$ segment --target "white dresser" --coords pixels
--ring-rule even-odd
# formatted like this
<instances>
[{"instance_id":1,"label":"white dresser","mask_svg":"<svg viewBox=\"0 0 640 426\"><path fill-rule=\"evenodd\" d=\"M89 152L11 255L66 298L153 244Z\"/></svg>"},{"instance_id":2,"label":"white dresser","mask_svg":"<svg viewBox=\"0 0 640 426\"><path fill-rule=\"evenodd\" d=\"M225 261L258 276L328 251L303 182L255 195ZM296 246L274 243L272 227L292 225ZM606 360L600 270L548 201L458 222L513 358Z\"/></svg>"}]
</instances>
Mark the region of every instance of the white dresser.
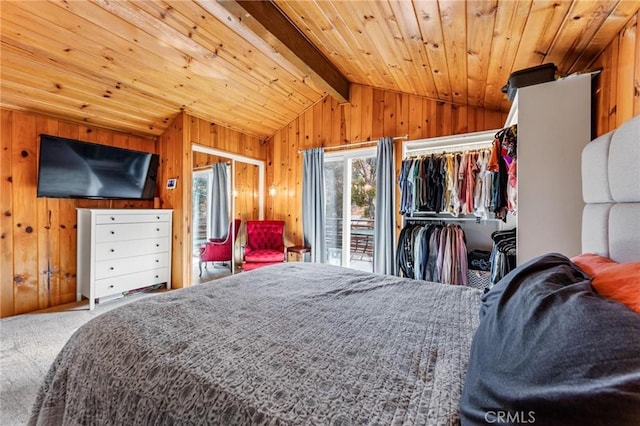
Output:
<instances>
[{"instance_id":1,"label":"white dresser","mask_svg":"<svg viewBox=\"0 0 640 426\"><path fill-rule=\"evenodd\" d=\"M90 309L94 308L95 302L120 297L124 292L166 282L167 289L171 289L171 262L172 210L160 209L96 209L78 208L77 213L77 300L84 296L90 300Z\"/></svg>"}]
</instances>

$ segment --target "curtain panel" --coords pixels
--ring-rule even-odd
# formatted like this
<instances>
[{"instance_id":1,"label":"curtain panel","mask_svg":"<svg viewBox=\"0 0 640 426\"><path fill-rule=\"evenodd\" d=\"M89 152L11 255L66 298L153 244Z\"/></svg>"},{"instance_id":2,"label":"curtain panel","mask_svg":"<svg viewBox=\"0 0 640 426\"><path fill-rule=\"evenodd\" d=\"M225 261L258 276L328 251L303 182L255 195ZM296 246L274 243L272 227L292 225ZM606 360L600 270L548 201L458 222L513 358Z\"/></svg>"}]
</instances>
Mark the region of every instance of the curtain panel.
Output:
<instances>
[{"instance_id":1,"label":"curtain panel","mask_svg":"<svg viewBox=\"0 0 640 426\"><path fill-rule=\"evenodd\" d=\"M211 220L211 234L210 238L226 238L229 230L230 216L228 186L228 165L224 162L219 162L212 165L211 204L211 210L210 214Z\"/></svg>"},{"instance_id":2,"label":"curtain panel","mask_svg":"<svg viewBox=\"0 0 640 426\"><path fill-rule=\"evenodd\" d=\"M302 213L304 245L311 248L311 262L324 263L326 258L325 225L325 200L324 177L324 149L320 148L314 148L303 151L303 176L302 199Z\"/></svg>"},{"instance_id":3,"label":"curtain panel","mask_svg":"<svg viewBox=\"0 0 640 426\"><path fill-rule=\"evenodd\" d=\"M374 245L373 268L374 273L395 275L394 251L395 241L394 242L395 224L395 187L394 164L394 154L393 139L389 137L383 137L377 143L377 166L375 212L376 211L374 226Z\"/></svg>"}]
</instances>

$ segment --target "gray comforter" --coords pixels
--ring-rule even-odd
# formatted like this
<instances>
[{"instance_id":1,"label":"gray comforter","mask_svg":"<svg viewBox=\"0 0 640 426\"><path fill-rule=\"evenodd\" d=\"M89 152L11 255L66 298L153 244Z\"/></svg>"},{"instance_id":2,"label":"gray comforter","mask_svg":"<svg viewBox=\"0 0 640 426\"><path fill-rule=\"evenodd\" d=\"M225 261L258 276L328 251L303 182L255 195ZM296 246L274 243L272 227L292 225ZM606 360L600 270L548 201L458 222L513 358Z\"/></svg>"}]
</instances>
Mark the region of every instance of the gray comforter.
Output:
<instances>
[{"instance_id":1,"label":"gray comforter","mask_svg":"<svg viewBox=\"0 0 640 426\"><path fill-rule=\"evenodd\" d=\"M29 424L146 424L216 424L220 425L253 424L286 425L413 424L427 425L460 423L459 404L473 334L477 326L481 292L474 289L372 274L331 266L300 263L287 263L244 273L199 286L142 299L106 313L84 325L71 338L53 364L37 397Z\"/></svg>"}]
</instances>

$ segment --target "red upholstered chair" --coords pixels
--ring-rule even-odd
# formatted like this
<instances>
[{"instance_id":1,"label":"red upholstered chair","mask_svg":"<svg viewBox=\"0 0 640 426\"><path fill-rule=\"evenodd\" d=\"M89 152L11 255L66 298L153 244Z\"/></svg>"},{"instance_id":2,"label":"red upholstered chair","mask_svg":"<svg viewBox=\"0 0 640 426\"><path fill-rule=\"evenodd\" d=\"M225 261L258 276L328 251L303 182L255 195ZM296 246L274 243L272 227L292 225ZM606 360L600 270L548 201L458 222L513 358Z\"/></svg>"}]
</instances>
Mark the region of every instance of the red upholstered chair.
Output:
<instances>
[{"instance_id":1,"label":"red upholstered chair","mask_svg":"<svg viewBox=\"0 0 640 426\"><path fill-rule=\"evenodd\" d=\"M199 266L200 276L202 276L202 266L204 263L206 269L206 262L233 262L233 256L232 235L236 238L240 227L241 220L236 218L233 222L229 224L229 230L225 239L218 239L212 238L206 243L200 247L200 257ZM233 234L230 232L233 224Z\"/></svg>"},{"instance_id":2,"label":"red upholstered chair","mask_svg":"<svg viewBox=\"0 0 640 426\"><path fill-rule=\"evenodd\" d=\"M247 221L247 239L245 247L245 260L243 263L243 270L250 270L265 266L284 262L285 258L284 237L284 221L263 220L265 221Z\"/></svg>"}]
</instances>

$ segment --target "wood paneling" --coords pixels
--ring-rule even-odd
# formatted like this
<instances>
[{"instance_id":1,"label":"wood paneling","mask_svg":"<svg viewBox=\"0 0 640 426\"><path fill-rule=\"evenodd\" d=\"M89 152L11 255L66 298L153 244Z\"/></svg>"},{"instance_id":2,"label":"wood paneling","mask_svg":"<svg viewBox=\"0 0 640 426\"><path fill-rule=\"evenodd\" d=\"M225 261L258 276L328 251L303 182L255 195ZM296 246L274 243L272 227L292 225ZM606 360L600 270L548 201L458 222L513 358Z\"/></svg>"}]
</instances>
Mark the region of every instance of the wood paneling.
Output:
<instances>
[{"instance_id":1,"label":"wood paneling","mask_svg":"<svg viewBox=\"0 0 640 426\"><path fill-rule=\"evenodd\" d=\"M635 14L591 66L593 68L602 68L603 70L599 77L595 98L596 105L596 133L601 135L614 129L633 116L640 115L640 37L638 33L639 14Z\"/></svg>"},{"instance_id":2,"label":"wood paneling","mask_svg":"<svg viewBox=\"0 0 640 426\"><path fill-rule=\"evenodd\" d=\"M129 2L6 2L2 2L3 106L25 108L53 115L62 115L81 122L138 133L160 135L181 111L224 121L226 125L254 134L266 136L324 95L305 73L274 53L267 42L250 33L242 33L223 7L212 2L179 1Z\"/></svg>"},{"instance_id":3,"label":"wood paneling","mask_svg":"<svg viewBox=\"0 0 640 426\"><path fill-rule=\"evenodd\" d=\"M152 138L135 136L74 124L35 114L3 109L0 125L2 132L0 156L1 187L0 192L0 289L0 316L5 317L74 301L76 296L76 207L110 207L115 208L138 207L153 207L153 201L126 201L82 200L43 198L36 198L39 134L43 133L109 145L156 153L156 142Z\"/></svg>"},{"instance_id":4,"label":"wood paneling","mask_svg":"<svg viewBox=\"0 0 640 426\"><path fill-rule=\"evenodd\" d=\"M283 51L282 44L272 37L275 31L262 31L251 24L262 18L258 3L241 2L257 16L248 16L219 1L197 0L117 1L0 1L2 107L43 113L87 125L158 137L181 112L265 139L322 99L329 89L312 67L321 55L352 83L494 110L509 108L498 89L505 84L511 72L546 62L556 62L562 75L586 69L639 9L640 2L633 0L376 0L366 1L276 0L267 4L271 12L283 12L287 21L294 24L319 52L313 60ZM305 54L316 49L304 47Z\"/></svg>"},{"instance_id":5,"label":"wood paneling","mask_svg":"<svg viewBox=\"0 0 640 426\"><path fill-rule=\"evenodd\" d=\"M161 160L158 174L160 185L160 208L173 209L172 232L172 287L181 288L190 286L192 273L191 262L191 231L192 215L191 211L192 153L189 141L190 129L188 116L182 112L158 139L158 150ZM164 183L171 178L177 179L177 184L174 189L168 189Z\"/></svg>"},{"instance_id":6,"label":"wood paneling","mask_svg":"<svg viewBox=\"0 0 640 426\"><path fill-rule=\"evenodd\" d=\"M158 186L159 207L174 209L172 276L173 286L177 288L191 285L191 166L197 159L192 157L191 144L196 143L259 159L266 159L266 146L257 139L181 113L158 141L153 138L132 135L70 123L41 115L2 109L0 160L1 171L0 192L0 316L5 317L76 301L76 208L154 208L154 201L60 199L36 197L39 133L47 134L160 154ZM243 219L257 217L257 173L255 166L237 169L239 179L246 184L246 197L237 202L239 214ZM165 183L168 177L179 178L176 189L166 190Z\"/></svg>"},{"instance_id":7,"label":"wood paneling","mask_svg":"<svg viewBox=\"0 0 640 426\"><path fill-rule=\"evenodd\" d=\"M314 147L328 147L369 140L376 140L383 136L400 136L408 133L410 140L501 128L507 115L499 112L441 102L413 95L375 89L367 86L353 85L351 104L340 105L330 97L326 97L287 126L282 128L268 141L269 149L268 157L270 166L267 175L267 186L274 184L279 189L274 197L267 197L267 211L272 212L275 219L286 220L286 241L290 244L302 244L302 212L301 208L302 158L298 150ZM400 168L401 141L396 141L396 174ZM398 217L398 228L401 223Z\"/></svg>"},{"instance_id":8,"label":"wood paneling","mask_svg":"<svg viewBox=\"0 0 640 426\"><path fill-rule=\"evenodd\" d=\"M188 116L188 121L190 137L190 143L196 143L196 144L256 159L264 160L266 157L266 143L257 137L241 133L218 124L192 116Z\"/></svg>"}]
</instances>

